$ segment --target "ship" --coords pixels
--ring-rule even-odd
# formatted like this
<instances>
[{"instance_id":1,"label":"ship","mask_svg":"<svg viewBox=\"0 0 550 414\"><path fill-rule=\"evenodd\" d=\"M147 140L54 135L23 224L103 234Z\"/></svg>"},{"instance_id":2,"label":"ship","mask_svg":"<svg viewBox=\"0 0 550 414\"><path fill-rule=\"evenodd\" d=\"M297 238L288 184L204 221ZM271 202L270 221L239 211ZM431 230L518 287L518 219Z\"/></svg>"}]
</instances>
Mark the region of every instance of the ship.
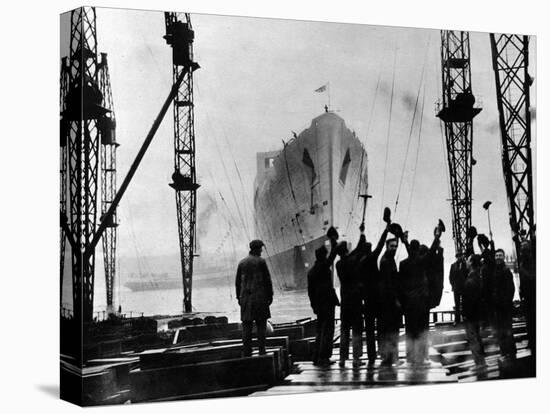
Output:
<instances>
[{"instance_id":1,"label":"ship","mask_svg":"<svg viewBox=\"0 0 550 414\"><path fill-rule=\"evenodd\" d=\"M363 202L359 195L365 195L368 187L367 152L355 132L347 127L343 118L326 108L324 113L313 119L309 127L284 144L281 150L256 153L257 172L254 184L254 220L256 235L264 241L267 262L275 286L285 290L299 290L307 288L307 272L314 262L316 249L323 245L329 245L326 234L331 225L337 229L342 239L356 243L348 238L348 234L358 236L358 228L362 220Z\"/></svg>"}]
</instances>

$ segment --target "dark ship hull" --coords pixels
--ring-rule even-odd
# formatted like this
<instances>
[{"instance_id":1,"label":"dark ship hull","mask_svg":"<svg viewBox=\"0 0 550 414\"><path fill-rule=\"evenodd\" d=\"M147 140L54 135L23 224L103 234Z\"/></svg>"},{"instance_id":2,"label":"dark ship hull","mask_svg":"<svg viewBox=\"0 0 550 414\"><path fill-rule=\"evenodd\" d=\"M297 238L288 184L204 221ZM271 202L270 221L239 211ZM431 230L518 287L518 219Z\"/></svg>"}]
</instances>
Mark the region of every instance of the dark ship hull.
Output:
<instances>
[{"instance_id":1,"label":"dark ship hull","mask_svg":"<svg viewBox=\"0 0 550 414\"><path fill-rule=\"evenodd\" d=\"M330 226L335 226L344 238L349 233L356 234L361 220L362 203L357 195L366 192L368 180L367 173L367 154L359 139L346 126L343 119L330 111L313 120L310 127L302 132L284 146L282 150L257 154L257 174L255 184L254 201L256 234L265 242L268 265L276 286L282 289L303 289L307 287L307 272L314 262L315 250L327 242L326 233Z\"/></svg>"}]
</instances>

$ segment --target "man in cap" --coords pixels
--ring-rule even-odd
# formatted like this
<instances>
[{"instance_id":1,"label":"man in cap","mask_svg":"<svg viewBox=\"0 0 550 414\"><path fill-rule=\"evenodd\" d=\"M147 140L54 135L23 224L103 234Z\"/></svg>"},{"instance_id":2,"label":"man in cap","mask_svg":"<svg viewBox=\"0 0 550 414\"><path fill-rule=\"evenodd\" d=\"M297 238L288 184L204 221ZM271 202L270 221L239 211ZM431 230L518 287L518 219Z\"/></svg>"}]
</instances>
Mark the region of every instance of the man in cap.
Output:
<instances>
[{"instance_id":1,"label":"man in cap","mask_svg":"<svg viewBox=\"0 0 550 414\"><path fill-rule=\"evenodd\" d=\"M374 366L377 354L375 332L381 304L379 298L379 280L378 259L382 251L389 231L387 226L386 226L374 250L372 250L372 244L365 239L364 248L361 240L357 247L359 258L358 266L360 289L362 293L365 327L367 351L369 366ZM365 231L363 223L360 228L361 233Z\"/></svg>"},{"instance_id":2,"label":"man in cap","mask_svg":"<svg viewBox=\"0 0 550 414\"><path fill-rule=\"evenodd\" d=\"M536 355L536 241L534 237L532 241L526 240L522 241L520 245L519 271L520 279L520 296L522 303L522 309L526 319L526 323L528 343L528 347L530 348L532 355Z\"/></svg>"},{"instance_id":3,"label":"man in cap","mask_svg":"<svg viewBox=\"0 0 550 414\"><path fill-rule=\"evenodd\" d=\"M462 298L464 285L468 272L466 265L465 257L463 251L458 251L456 254L456 260L451 266L449 274L449 279L452 289L454 298L455 308L455 325L461 323L462 317Z\"/></svg>"},{"instance_id":4,"label":"man in cap","mask_svg":"<svg viewBox=\"0 0 550 414\"><path fill-rule=\"evenodd\" d=\"M402 240L409 256L400 262L399 271L399 281L400 299L405 317L407 360L415 366L423 365L428 356L428 340L430 297L430 285L428 273L439 245L441 233L441 229L437 226L434 231L434 239L430 248L422 244L417 240L413 240L409 243L405 232Z\"/></svg>"},{"instance_id":5,"label":"man in cap","mask_svg":"<svg viewBox=\"0 0 550 414\"><path fill-rule=\"evenodd\" d=\"M328 235L331 245L331 251L327 258L328 250L324 245L315 250L316 261L307 274L308 288L308 294L313 311L317 317L317 325L315 345L313 360L314 364L319 366L326 367L333 363L330 359L332 355L333 347L335 316L335 307L339 305L339 301L333 286L332 272L331 267L336 256L337 250L337 233L329 230Z\"/></svg>"},{"instance_id":6,"label":"man in cap","mask_svg":"<svg viewBox=\"0 0 550 414\"><path fill-rule=\"evenodd\" d=\"M485 354L480 332L480 325L482 318L482 283L480 274L481 258L478 254L472 254L467 261L468 275L464 283L463 296L463 313L465 325L466 337L478 372L484 372L486 368Z\"/></svg>"},{"instance_id":7,"label":"man in cap","mask_svg":"<svg viewBox=\"0 0 550 414\"><path fill-rule=\"evenodd\" d=\"M505 263L505 254L503 249L497 249L495 252L495 264L492 288L492 303L494 307L494 325L499 345L501 355L505 360L512 361L516 359L516 348L512 328L513 300L515 289L512 273Z\"/></svg>"},{"instance_id":8,"label":"man in cap","mask_svg":"<svg viewBox=\"0 0 550 414\"><path fill-rule=\"evenodd\" d=\"M353 367L356 368L363 364L360 359L362 355L362 301L360 281L360 276L357 270L358 258L358 253L362 250L360 246L367 242L362 234L357 248L350 254L348 254L347 242L341 242L338 246L338 253L340 260L335 264L341 287L341 308L340 315L341 323L340 346L340 367L344 367L349 355L349 345L350 329L352 332Z\"/></svg>"},{"instance_id":9,"label":"man in cap","mask_svg":"<svg viewBox=\"0 0 550 414\"><path fill-rule=\"evenodd\" d=\"M266 262L261 256L262 248L265 244L260 240L254 240L249 243L250 250L249 255L239 262L236 277L236 296L241 309L241 317L243 333L243 350L244 356L252 356L252 332L253 322L255 322L257 329L259 354L266 354L266 327L267 319L271 317L269 307L273 300L273 291L271 278Z\"/></svg>"},{"instance_id":10,"label":"man in cap","mask_svg":"<svg viewBox=\"0 0 550 414\"><path fill-rule=\"evenodd\" d=\"M401 312L401 305L398 296L398 272L395 260L395 256L398 246L398 238L386 239L386 249L380 261L379 276L379 299L380 303L378 325L378 346L382 361L381 366L389 368L398 363L398 347L399 331L402 319Z\"/></svg>"}]
</instances>

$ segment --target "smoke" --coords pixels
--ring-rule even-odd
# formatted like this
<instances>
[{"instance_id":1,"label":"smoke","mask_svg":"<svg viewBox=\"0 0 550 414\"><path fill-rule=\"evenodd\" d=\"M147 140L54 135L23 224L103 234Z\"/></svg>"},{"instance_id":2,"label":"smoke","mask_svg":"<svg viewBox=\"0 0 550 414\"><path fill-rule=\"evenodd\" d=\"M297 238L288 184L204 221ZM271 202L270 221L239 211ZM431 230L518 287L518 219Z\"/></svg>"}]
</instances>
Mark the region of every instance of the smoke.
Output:
<instances>
[{"instance_id":1,"label":"smoke","mask_svg":"<svg viewBox=\"0 0 550 414\"><path fill-rule=\"evenodd\" d=\"M416 97L409 93L406 93L401 96L401 100L404 106L409 110L413 111L416 103Z\"/></svg>"},{"instance_id":2,"label":"smoke","mask_svg":"<svg viewBox=\"0 0 550 414\"><path fill-rule=\"evenodd\" d=\"M216 201L213 195L205 190L199 192L197 207L198 212L197 223L197 244L199 245L200 241L208 235L211 224L212 219L214 215L218 210L218 206Z\"/></svg>"},{"instance_id":3,"label":"smoke","mask_svg":"<svg viewBox=\"0 0 550 414\"><path fill-rule=\"evenodd\" d=\"M494 134L499 133L500 129L499 121L497 120L489 122L484 126L484 131L490 134Z\"/></svg>"},{"instance_id":4,"label":"smoke","mask_svg":"<svg viewBox=\"0 0 550 414\"><path fill-rule=\"evenodd\" d=\"M535 121L536 119L536 107L531 106L530 109L531 121Z\"/></svg>"}]
</instances>

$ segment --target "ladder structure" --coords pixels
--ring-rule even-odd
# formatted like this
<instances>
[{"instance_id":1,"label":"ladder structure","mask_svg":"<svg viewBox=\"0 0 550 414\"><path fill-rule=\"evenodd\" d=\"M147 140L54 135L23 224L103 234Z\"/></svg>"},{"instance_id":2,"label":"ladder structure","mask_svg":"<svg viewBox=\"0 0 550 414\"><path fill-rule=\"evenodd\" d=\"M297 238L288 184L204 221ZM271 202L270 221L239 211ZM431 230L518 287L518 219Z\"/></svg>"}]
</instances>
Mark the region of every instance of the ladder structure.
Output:
<instances>
[{"instance_id":1,"label":"ladder structure","mask_svg":"<svg viewBox=\"0 0 550 414\"><path fill-rule=\"evenodd\" d=\"M60 80L60 141L60 212L62 220L66 220L67 202L67 159L68 149L67 145L68 137L68 127L67 122L63 120L63 114L66 110L66 98L68 93L69 83L69 74L68 59L65 57L61 59ZM60 302L62 308L63 298L63 291L66 243L67 238L62 228L60 230Z\"/></svg>"},{"instance_id":2,"label":"ladder structure","mask_svg":"<svg viewBox=\"0 0 550 414\"><path fill-rule=\"evenodd\" d=\"M472 155L473 137L473 119L481 110L475 103L475 98L472 92L471 75L469 33L461 31L451 31L443 30L441 34L442 97L437 115L445 126L446 149L450 179L453 231L456 252L468 252L472 250L472 241L468 234L468 230L471 226L472 184L472 167L474 160Z\"/></svg>"},{"instance_id":3,"label":"ladder structure","mask_svg":"<svg viewBox=\"0 0 550 414\"><path fill-rule=\"evenodd\" d=\"M116 194L116 184L117 170L116 153L119 145L116 141L116 123L107 57L107 53L101 53L101 59L99 71L99 84L103 99L102 106L109 111L101 121L100 133L101 139L101 212L103 218L111 205ZM111 315L114 311L113 300L113 295L116 273L117 221L116 209L113 214L107 217L107 225L102 236L102 242L104 263L107 313Z\"/></svg>"},{"instance_id":4,"label":"ladder structure","mask_svg":"<svg viewBox=\"0 0 550 414\"><path fill-rule=\"evenodd\" d=\"M62 124L67 148L67 166L68 202L66 214L61 213L61 224L71 245L72 268L73 306L74 320L82 322L81 326L93 320L94 279L95 263L95 250L89 248L96 229L97 215L98 172L100 149L100 128L108 110L102 106L103 100L98 80L99 69L97 51L96 14L94 7L82 7L71 12L70 54L68 60L68 87L64 102L65 109L62 114Z\"/></svg>"},{"instance_id":5,"label":"ladder structure","mask_svg":"<svg viewBox=\"0 0 550 414\"><path fill-rule=\"evenodd\" d=\"M196 247L196 192L200 185L196 183L195 154L194 109L193 96L193 72L200 67L193 59L193 48L194 32L191 25L190 15L186 13L165 12L166 33L164 37L168 45L172 46L173 79L174 85L181 74L185 74L173 102L174 132L174 169L171 186L175 191L179 241L183 286L183 312L192 312L192 286L193 260Z\"/></svg>"},{"instance_id":6,"label":"ladder structure","mask_svg":"<svg viewBox=\"0 0 550 414\"><path fill-rule=\"evenodd\" d=\"M533 184L532 171L531 138L530 87L533 81L528 72L529 58L529 37L520 35L490 34L490 38L493 66L495 77L497 101L501 137L502 163L509 207L510 223L516 250L517 257L519 257L521 240L533 240L535 236Z\"/></svg>"}]
</instances>

